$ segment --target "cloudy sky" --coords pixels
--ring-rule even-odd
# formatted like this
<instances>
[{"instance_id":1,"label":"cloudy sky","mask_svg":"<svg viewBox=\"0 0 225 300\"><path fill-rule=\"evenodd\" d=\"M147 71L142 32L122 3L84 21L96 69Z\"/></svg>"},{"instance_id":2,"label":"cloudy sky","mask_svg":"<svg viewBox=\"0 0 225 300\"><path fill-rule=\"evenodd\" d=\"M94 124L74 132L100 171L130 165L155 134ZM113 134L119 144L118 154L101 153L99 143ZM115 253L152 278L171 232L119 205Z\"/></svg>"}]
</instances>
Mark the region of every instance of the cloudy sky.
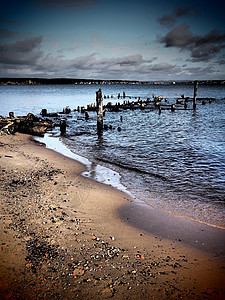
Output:
<instances>
[{"instance_id":1,"label":"cloudy sky","mask_svg":"<svg viewBox=\"0 0 225 300\"><path fill-rule=\"evenodd\" d=\"M225 79L225 30L224 5L222 0L169 0L137 0L15 0L1 1L0 12L0 77L40 77L53 78L57 77L78 78L109 79L147 80L176 80Z\"/></svg>"}]
</instances>

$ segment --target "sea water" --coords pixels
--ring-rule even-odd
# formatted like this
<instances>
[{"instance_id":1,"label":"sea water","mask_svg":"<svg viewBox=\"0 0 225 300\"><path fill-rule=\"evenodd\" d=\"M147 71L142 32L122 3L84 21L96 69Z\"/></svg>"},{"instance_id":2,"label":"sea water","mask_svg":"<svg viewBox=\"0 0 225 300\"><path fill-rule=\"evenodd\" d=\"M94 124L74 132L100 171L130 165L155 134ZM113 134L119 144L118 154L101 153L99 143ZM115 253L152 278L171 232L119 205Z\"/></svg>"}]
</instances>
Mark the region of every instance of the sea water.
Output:
<instances>
[{"instance_id":1,"label":"sea water","mask_svg":"<svg viewBox=\"0 0 225 300\"><path fill-rule=\"evenodd\" d=\"M122 96L123 91L134 100L139 97L143 100L152 99L153 95L163 97L162 104L173 104L182 94L186 97L193 97L193 85L67 85L25 86L0 86L0 115L7 116L9 111L13 111L16 115L25 115L30 112L38 115L44 107L50 112L60 112L65 107L69 105L72 111L67 120L67 134L61 138L58 128L54 129L51 134L55 137L59 137L61 141L71 152L87 159L89 166L85 176L93 177L100 181L114 185L121 189L123 185L135 198L143 201L148 205L175 215L185 217L216 226L225 227L225 98L225 86L198 86L198 97L214 98L211 104L206 100L205 106L198 100L196 112L192 110L192 103L188 102L188 110L163 110L160 115L158 110L122 110L118 112L106 112L103 124L112 125L113 129L105 131L100 139L96 133L96 112L89 112L89 117L87 121L82 113L73 110L75 108L95 102L95 93L100 87L105 96L104 105L109 101L113 103L125 100L116 98L119 92ZM119 126L122 130L118 131Z\"/></svg>"}]
</instances>

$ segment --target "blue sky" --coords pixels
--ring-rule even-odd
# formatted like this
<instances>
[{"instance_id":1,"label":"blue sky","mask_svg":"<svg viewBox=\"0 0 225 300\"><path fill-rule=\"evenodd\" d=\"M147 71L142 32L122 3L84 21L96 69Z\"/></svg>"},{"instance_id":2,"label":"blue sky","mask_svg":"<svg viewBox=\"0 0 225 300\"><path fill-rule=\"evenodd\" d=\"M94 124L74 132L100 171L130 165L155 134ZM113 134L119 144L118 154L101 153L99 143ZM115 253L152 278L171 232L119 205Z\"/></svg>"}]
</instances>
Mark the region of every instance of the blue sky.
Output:
<instances>
[{"instance_id":1,"label":"blue sky","mask_svg":"<svg viewBox=\"0 0 225 300\"><path fill-rule=\"evenodd\" d=\"M40 77L53 78L57 77L76 78L144 80L180 80L225 79L225 36L224 5L222 0L194 1L160 0L162 1L93 0L9 0L1 2L0 11L0 77Z\"/></svg>"}]
</instances>

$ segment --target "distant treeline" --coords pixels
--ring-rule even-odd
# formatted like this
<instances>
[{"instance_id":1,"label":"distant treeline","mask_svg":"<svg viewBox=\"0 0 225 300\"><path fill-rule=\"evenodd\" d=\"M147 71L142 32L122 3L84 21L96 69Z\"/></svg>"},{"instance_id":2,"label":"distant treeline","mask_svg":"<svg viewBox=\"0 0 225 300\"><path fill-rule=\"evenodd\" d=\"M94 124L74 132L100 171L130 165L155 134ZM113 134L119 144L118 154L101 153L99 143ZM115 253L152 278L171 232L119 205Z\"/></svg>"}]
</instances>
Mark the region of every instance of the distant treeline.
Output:
<instances>
[{"instance_id":1,"label":"distant treeline","mask_svg":"<svg viewBox=\"0 0 225 300\"><path fill-rule=\"evenodd\" d=\"M170 84L189 85L194 83L194 81L141 81L119 80L103 80L87 79L83 79L61 78L49 78L51 79L45 78L0 78L0 84L3 85L37 85L70 84L79 84L79 85L83 84L87 85L88 84L98 84L96 85L103 84L159 84L157 85L163 84L168 85ZM225 80L198 80L198 83L204 85L221 85L225 84Z\"/></svg>"}]
</instances>

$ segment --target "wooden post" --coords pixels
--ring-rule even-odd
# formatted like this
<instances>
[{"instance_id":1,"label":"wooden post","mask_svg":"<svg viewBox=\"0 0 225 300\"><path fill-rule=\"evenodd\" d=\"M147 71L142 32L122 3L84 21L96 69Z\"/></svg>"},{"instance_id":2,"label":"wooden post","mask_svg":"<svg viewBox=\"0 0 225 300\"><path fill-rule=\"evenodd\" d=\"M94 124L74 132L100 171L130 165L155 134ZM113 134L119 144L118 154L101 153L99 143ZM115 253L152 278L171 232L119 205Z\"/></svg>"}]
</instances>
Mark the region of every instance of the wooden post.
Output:
<instances>
[{"instance_id":1,"label":"wooden post","mask_svg":"<svg viewBox=\"0 0 225 300\"><path fill-rule=\"evenodd\" d=\"M196 80L194 83L194 91L193 106L193 110L197 109L196 108L196 103L197 93L198 83Z\"/></svg>"},{"instance_id":2,"label":"wooden post","mask_svg":"<svg viewBox=\"0 0 225 300\"><path fill-rule=\"evenodd\" d=\"M161 109L162 111L160 104L158 108L159 108L159 116L161 113Z\"/></svg>"},{"instance_id":3,"label":"wooden post","mask_svg":"<svg viewBox=\"0 0 225 300\"><path fill-rule=\"evenodd\" d=\"M14 118L14 112L9 112L9 117L10 119Z\"/></svg>"},{"instance_id":4,"label":"wooden post","mask_svg":"<svg viewBox=\"0 0 225 300\"><path fill-rule=\"evenodd\" d=\"M89 119L89 115L87 111L85 111L85 120L87 121Z\"/></svg>"},{"instance_id":5,"label":"wooden post","mask_svg":"<svg viewBox=\"0 0 225 300\"><path fill-rule=\"evenodd\" d=\"M175 110L175 104L172 104L171 107L171 111L174 112Z\"/></svg>"},{"instance_id":6,"label":"wooden post","mask_svg":"<svg viewBox=\"0 0 225 300\"><path fill-rule=\"evenodd\" d=\"M60 120L60 127L61 135L65 134L66 132L66 121L67 120L64 119Z\"/></svg>"},{"instance_id":7,"label":"wooden post","mask_svg":"<svg viewBox=\"0 0 225 300\"><path fill-rule=\"evenodd\" d=\"M71 110L69 106L67 106L65 110L66 115L67 114L70 114L71 112Z\"/></svg>"},{"instance_id":8,"label":"wooden post","mask_svg":"<svg viewBox=\"0 0 225 300\"><path fill-rule=\"evenodd\" d=\"M103 131L103 104L102 91L100 88L96 93L96 100L97 116L97 132L99 136L101 136Z\"/></svg>"},{"instance_id":9,"label":"wooden post","mask_svg":"<svg viewBox=\"0 0 225 300\"><path fill-rule=\"evenodd\" d=\"M47 115L47 109L42 109L41 113L42 117L46 117Z\"/></svg>"}]
</instances>

